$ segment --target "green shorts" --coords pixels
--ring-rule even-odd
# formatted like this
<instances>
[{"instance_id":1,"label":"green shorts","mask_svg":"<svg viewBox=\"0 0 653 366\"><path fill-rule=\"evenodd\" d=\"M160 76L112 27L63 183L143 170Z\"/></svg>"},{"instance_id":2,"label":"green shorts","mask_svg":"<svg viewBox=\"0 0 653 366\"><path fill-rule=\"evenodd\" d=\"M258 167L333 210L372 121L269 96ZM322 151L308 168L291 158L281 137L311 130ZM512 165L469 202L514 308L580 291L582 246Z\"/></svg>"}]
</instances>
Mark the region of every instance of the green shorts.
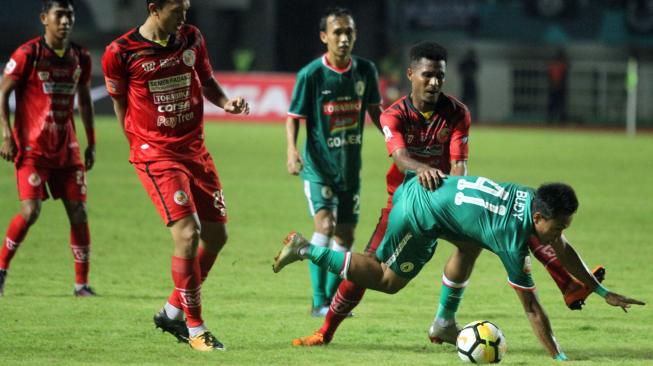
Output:
<instances>
[{"instance_id":1,"label":"green shorts","mask_svg":"<svg viewBox=\"0 0 653 366\"><path fill-rule=\"evenodd\" d=\"M337 223L349 223L354 224L358 223L360 203L359 188L348 191L335 191L332 187L318 183L304 180L304 191L308 202L310 215L313 216L321 209L327 209L335 212Z\"/></svg>"},{"instance_id":2,"label":"green shorts","mask_svg":"<svg viewBox=\"0 0 653 366\"><path fill-rule=\"evenodd\" d=\"M388 220L388 225L383 239L376 252L376 256L379 261L384 263L389 267L398 275L407 279L412 279L418 274L426 263L433 257L437 244L437 238L434 236L427 237L417 231L409 224L403 202L395 202L395 206L391 210Z\"/></svg>"}]
</instances>

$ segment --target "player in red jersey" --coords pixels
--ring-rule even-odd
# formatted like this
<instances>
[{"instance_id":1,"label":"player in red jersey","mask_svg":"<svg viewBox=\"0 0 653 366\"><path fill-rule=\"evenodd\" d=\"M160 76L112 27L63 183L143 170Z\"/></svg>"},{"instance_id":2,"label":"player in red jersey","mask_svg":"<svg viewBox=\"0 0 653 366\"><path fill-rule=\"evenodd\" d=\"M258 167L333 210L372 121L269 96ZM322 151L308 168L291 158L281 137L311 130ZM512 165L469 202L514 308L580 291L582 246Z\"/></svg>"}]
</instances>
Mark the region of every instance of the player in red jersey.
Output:
<instances>
[{"instance_id":1,"label":"player in red jersey","mask_svg":"<svg viewBox=\"0 0 653 366\"><path fill-rule=\"evenodd\" d=\"M411 94L403 97L385 110L380 118L388 151L394 161L386 176L388 196L387 207L382 210L379 222L365 250L365 254L373 257L386 231L388 215L392 207L393 192L402 183L406 169L415 171L421 185L430 190L435 190L447 171L449 175L467 175L467 169L469 129L471 122L470 114L466 106L455 98L442 92L446 74L447 51L442 47L433 42L424 42L412 47L410 56L411 64L406 73L412 85ZM343 280L335 295L322 327L312 335L292 340L294 346L311 346L327 344L331 341L339 325L362 299L365 289L347 280ZM456 248L445 269L441 297L447 299L453 295L461 294L467 280L456 282L447 278L447 268L461 267L470 269L476 257L470 258ZM566 281L565 286L571 286L572 279L555 258L549 256L546 260L550 271L555 267L557 277L553 277L560 286L561 281ZM431 327L428 335L438 344L439 329ZM439 311L446 308L441 306Z\"/></svg>"},{"instance_id":2,"label":"player in red jersey","mask_svg":"<svg viewBox=\"0 0 653 366\"><path fill-rule=\"evenodd\" d=\"M163 309L154 316L155 325L200 351L224 350L224 346L206 327L201 315L201 285L227 239L227 214L220 181L212 159L205 146L203 127L203 97L231 114L249 113L249 106L242 98L228 99L213 76L204 38L197 28L185 23L190 0L146 0L149 15L142 25L131 30L108 45L102 59L107 89L112 98L115 112L123 128L130 145L130 161L134 166L138 176L171 233L174 243L172 262L173 291Z\"/></svg>"},{"instance_id":3,"label":"player in red jersey","mask_svg":"<svg viewBox=\"0 0 653 366\"><path fill-rule=\"evenodd\" d=\"M88 50L68 40L75 20L75 8L72 0L44 0L40 19L45 29L44 35L26 42L15 51L6 65L0 88L0 119L3 137L0 155L3 159L14 162L21 209L10 222L0 254L0 295L2 295L10 262L27 233L29 228L38 218L43 200L49 197L46 186L54 199L62 198L70 223L70 243L75 263L75 283L74 296L94 296L94 291L88 284L90 241L86 204L87 185L84 172L91 169L95 160L95 142L93 122L93 106L90 95L91 62ZM81 118L85 128L88 143L85 153L85 164L82 163L73 120L75 95L77 95ZM16 95L16 108L13 132L10 125L9 97L13 90Z\"/></svg>"}]
</instances>

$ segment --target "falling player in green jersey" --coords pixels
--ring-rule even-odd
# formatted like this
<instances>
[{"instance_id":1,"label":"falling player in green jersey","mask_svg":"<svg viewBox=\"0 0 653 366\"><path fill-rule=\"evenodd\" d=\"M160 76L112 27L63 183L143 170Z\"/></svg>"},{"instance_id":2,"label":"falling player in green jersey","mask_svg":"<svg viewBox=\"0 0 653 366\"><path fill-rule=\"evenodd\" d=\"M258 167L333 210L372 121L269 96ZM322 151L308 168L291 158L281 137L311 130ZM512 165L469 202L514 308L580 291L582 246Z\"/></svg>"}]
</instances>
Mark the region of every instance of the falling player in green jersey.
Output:
<instances>
[{"instance_id":1,"label":"falling player in green jersey","mask_svg":"<svg viewBox=\"0 0 653 366\"><path fill-rule=\"evenodd\" d=\"M360 254L340 253L311 245L297 233L289 233L284 247L275 259L273 270L278 273L285 265L298 260L306 259L364 287L392 294L402 289L422 268L434 254L439 238L449 241L469 256L477 256L483 248L498 255L506 270L509 283L514 287L537 337L552 357L562 360L567 359L554 338L550 323L535 293L535 287L530 274L530 261L527 241L531 235L536 235L540 241L551 245L567 270L612 305L621 307L625 310L633 304L644 305L643 302L614 293L603 287L587 269L582 260L562 233L569 226L578 207L576 195L570 186L560 183L544 184L536 190L513 183L496 183L484 177L448 177L436 191L425 190L415 178L414 173L410 173L395 193L387 231L376 253L376 259ZM455 313L461 298L450 298L448 306L453 315L455 330ZM461 273L467 279L471 273Z\"/></svg>"},{"instance_id":2,"label":"falling player in green jersey","mask_svg":"<svg viewBox=\"0 0 653 366\"><path fill-rule=\"evenodd\" d=\"M349 251L354 240L354 231L358 220L362 140L366 111L380 131L379 117L382 111L376 66L370 61L351 54L356 38L356 27L351 13L342 7L327 10L320 22L320 38L327 48L327 52L304 67L298 72L286 125L288 172L293 175L301 175L311 215L314 221L314 233L310 241L316 246L327 247L343 252ZM328 309L328 305L340 282L340 278L315 265L309 264L313 293L312 316L324 316ZM306 121L307 138L303 156L299 154L297 147L298 124L301 119Z\"/></svg>"}]
</instances>

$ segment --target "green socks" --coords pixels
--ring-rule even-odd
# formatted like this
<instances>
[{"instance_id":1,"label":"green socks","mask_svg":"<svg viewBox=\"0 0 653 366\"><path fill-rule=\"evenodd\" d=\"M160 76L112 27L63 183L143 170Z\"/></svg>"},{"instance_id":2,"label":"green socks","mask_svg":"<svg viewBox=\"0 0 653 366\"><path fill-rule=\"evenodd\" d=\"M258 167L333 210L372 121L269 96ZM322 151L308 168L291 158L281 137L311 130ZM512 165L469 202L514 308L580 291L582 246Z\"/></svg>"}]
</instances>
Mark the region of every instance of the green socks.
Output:
<instances>
[{"instance_id":1,"label":"green socks","mask_svg":"<svg viewBox=\"0 0 653 366\"><path fill-rule=\"evenodd\" d=\"M443 274L439 306L436 315L436 319L455 320L455 316L463 296L463 295L467 281L463 283L456 283L449 280Z\"/></svg>"}]
</instances>

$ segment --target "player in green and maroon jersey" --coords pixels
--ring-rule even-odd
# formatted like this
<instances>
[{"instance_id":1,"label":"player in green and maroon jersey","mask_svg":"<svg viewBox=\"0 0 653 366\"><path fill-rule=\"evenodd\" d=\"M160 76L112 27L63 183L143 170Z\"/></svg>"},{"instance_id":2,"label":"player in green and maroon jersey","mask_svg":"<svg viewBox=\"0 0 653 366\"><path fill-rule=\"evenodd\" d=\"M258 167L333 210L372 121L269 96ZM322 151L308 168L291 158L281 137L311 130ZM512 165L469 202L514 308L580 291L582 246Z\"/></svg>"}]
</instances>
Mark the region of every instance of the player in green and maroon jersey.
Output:
<instances>
[{"instance_id":1,"label":"player in green and maroon jersey","mask_svg":"<svg viewBox=\"0 0 653 366\"><path fill-rule=\"evenodd\" d=\"M311 241L315 246L328 247L343 252L348 251L353 244L355 227L358 220L362 140L366 111L379 129L379 117L381 113L381 98L378 85L378 75L375 65L370 61L351 54L356 38L355 23L349 11L341 8L334 8L327 11L320 21L320 39L327 47L327 52L307 65L298 72L286 125L288 151L287 156L288 173L302 176L304 183L304 190L315 227ZM341 279L316 266L309 265L313 291L312 314L316 316L324 316ZM296 144L300 119L306 120L307 139L304 153L300 156Z\"/></svg>"},{"instance_id":2,"label":"player in green and maroon jersey","mask_svg":"<svg viewBox=\"0 0 653 366\"><path fill-rule=\"evenodd\" d=\"M547 316L538 300L530 273L530 262L528 240L535 234L542 243L552 245L559 259L570 273L605 299L608 304L626 309L633 304L644 305L643 302L607 291L586 268L582 260L561 232L569 226L579 204L572 187L561 183L545 184L535 191L527 187L511 183L498 184L484 177L448 177L437 190L431 191L424 189L411 171L394 195L393 206L385 236L376 253L376 259L362 254L340 253L310 244L298 234L293 232L288 236L284 247L275 259L273 269L276 273L288 264L305 258L361 286L390 294L398 292L418 273L434 254L439 238L447 240L469 256L477 256L483 248L498 255L508 274L508 281L515 289L537 337L552 357L560 360L567 359L555 339ZM447 277L459 281L466 281L471 273L469 268L452 266L447 272ZM451 326L455 330L455 312L461 299L450 299L449 309L453 314ZM456 332L452 333L447 342L455 342Z\"/></svg>"}]
</instances>

